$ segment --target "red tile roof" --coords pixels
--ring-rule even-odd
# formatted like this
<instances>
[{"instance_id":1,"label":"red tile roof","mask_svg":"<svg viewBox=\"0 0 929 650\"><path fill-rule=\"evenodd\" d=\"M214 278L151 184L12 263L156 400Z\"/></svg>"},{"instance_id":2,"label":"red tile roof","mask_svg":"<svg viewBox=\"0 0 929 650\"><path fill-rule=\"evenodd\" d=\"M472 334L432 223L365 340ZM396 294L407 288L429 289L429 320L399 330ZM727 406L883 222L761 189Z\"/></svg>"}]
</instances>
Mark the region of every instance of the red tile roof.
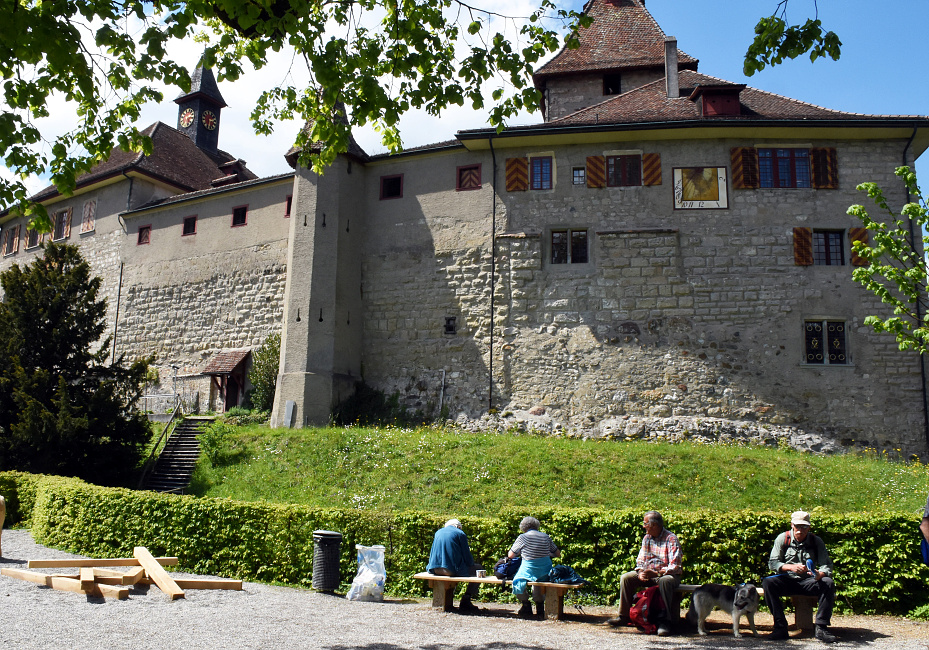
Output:
<instances>
[{"instance_id":1,"label":"red tile roof","mask_svg":"<svg viewBox=\"0 0 929 650\"><path fill-rule=\"evenodd\" d=\"M236 350L226 351L215 354L202 371L202 374L209 375L214 375L229 374L245 359L252 353L250 349Z\"/></svg>"},{"instance_id":2,"label":"red tile roof","mask_svg":"<svg viewBox=\"0 0 929 650\"><path fill-rule=\"evenodd\" d=\"M593 20L592 24L579 32L580 47L573 49L564 48L533 75L539 86L538 78L571 73L629 69L652 67L665 68L665 34L640 0L590 0L585 11ZM679 68L696 70L698 61L678 49Z\"/></svg>"},{"instance_id":3,"label":"red tile roof","mask_svg":"<svg viewBox=\"0 0 929 650\"><path fill-rule=\"evenodd\" d=\"M212 180L226 176L228 172L219 166L236 161L232 155L221 151L215 152L211 155L197 147L185 134L161 122L156 122L142 132L153 140L153 153L148 156L138 152L127 152L115 147L107 160L98 164L88 172L78 177L76 184L78 188L86 186L98 181L132 171L137 171L170 184L185 192L211 188ZM47 187L32 197L35 202L53 198L59 194L54 185ZM257 176L241 164L241 171L245 180Z\"/></svg>"}]
</instances>

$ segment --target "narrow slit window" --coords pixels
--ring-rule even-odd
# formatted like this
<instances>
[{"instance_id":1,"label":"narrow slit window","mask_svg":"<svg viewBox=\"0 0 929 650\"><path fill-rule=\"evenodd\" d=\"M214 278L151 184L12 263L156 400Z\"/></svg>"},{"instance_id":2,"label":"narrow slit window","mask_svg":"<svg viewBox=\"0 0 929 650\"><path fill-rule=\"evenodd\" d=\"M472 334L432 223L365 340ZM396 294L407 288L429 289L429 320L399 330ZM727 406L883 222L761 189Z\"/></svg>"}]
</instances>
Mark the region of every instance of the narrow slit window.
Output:
<instances>
[{"instance_id":1,"label":"narrow slit window","mask_svg":"<svg viewBox=\"0 0 929 650\"><path fill-rule=\"evenodd\" d=\"M185 217L183 221L183 225L182 236L187 236L196 234L197 215Z\"/></svg>"},{"instance_id":2,"label":"narrow slit window","mask_svg":"<svg viewBox=\"0 0 929 650\"><path fill-rule=\"evenodd\" d=\"M240 206L233 208L232 220L231 227L236 227L245 226L247 223L247 206Z\"/></svg>"},{"instance_id":3,"label":"narrow slit window","mask_svg":"<svg viewBox=\"0 0 929 650\"><path fill-rule=\"evenodd\" d=\"M145 245L150 244L151 237L151 233L152 225L146 225L144 226L140 226L138 230L137 245Z\"/></svg>"}]
</instances>

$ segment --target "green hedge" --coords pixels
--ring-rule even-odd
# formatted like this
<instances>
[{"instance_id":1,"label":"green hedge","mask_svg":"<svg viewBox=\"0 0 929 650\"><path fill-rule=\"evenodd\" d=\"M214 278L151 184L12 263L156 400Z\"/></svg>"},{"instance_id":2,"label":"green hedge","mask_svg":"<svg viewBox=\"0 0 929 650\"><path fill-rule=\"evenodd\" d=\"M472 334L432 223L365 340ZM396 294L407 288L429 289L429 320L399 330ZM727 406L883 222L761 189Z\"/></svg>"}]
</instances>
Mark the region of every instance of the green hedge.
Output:
<instances>
[{"instance_id":1,"label":"green hedge","mask_svg":"<svg viewBox=\"0 0 929 650\"><path fill-rule=\"evenodd\" d=\"M38 543L97 557L131 555L134 546L146 546L156 555L177 555L182 569L197 573L309 587L312 575L314 529L333 530L343 533L340 561L343 591L347 589L356 570L355 544L387 546L388 594L428 596L426 585L411 576L424 568L434 532L448 516L421 512L394 513L243 502L98 487L75 479L0 472L0 494L6 496L8 525L29 525ZM837 609L842 612L906 614L929 603L929 569L919 559L917 518L905 513L814 515L814 525L832 554L839 591ZM760 581L768 572L767 559L774 537L788 526L785 512L666 512L667 526L679 536L685 552L684 583ZM632 568L642 535L640 511L550 510L533 513L563 551L562 559L594 584L592 600L606 604L617 601L619 575ZM527 513L512 507L492 517L461 517L477 559L488 567L507 550L518 532L517 523ZM500 599L500 590L487 590L487 597Z\"/></svg>"}]
</instances>

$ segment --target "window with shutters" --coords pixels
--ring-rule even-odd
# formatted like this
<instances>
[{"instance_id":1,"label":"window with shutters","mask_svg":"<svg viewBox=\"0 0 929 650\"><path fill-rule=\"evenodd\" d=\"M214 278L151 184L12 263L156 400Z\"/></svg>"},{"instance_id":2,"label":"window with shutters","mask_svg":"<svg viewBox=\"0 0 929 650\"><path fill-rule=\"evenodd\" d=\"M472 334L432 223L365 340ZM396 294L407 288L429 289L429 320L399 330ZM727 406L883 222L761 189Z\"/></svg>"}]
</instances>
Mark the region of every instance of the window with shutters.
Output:
<instances>
[{"instance_id":1,"label":"window with shutters","mask_svg":"<svg viewBox=\"0 0 929 650\"><path fill-rule=\"evenodd\" d=\"M814 230L812 234L813 262L814 265L844 265L845 263L843 240L844 238L844 232L840 230Z\"/></svg>"},{"instance_id":2,"label":"window with shutters","mask_svg":"<svg viewBox=\"0 0 929 650\"><path fill-rule=\"evenodd\" d=\"M40 233L36 230L31 229L27 227L26 234L26 241L25 246L27 250L33 248L37 247L41 241L41 237Z\"/></svg>"},{"instance_id":3,"label":"window with shutters","mask_svg":"<svg viewBox=\"0 0 929 650\"><path fill-rule=\"evenodd\" d=\"M572 181L574 185L586 185L586 171L584 167L573 167L572 170Z\"/></svg>"},{"instance_id":4,"label":"window with shutters","mask_svg":"<svg viewBox=\"0 0 929 650\"><path fill-rule=\"evenodd\" d=\"M552 265L569 264L585 264L589 262L588 247L588 231L584 229L562 229L551 231L551 251L550 260Z\"/></svg>"},{"instance_id":5,"label":"window with shutters","mask_svg":"<svg viewBox=\"0 0 929 650\"><path fill-rule=\"evenodd\" d=\"M95 222L97 202L95 200L89 200L84 202L82 210L81 228L80 230L81 234L89 233L95 231Z\"/></svg>"},{"instance_id":6,"label":"window with shutters","mask_svg":"<svg viewBox=\"0 0 929 650\"><path fill-rule=\"evenodd\" d=\"M182 236L196 235L197 215L184 217L183 221L182 232Z\"/></svg>"},{"instance_id":7,"label":"window with shutters","mask_svg":"<svg viewBox=\"0 0 929 650\"><path fill-rule=\"evenodd\" d=\"M150 244L151 237L151 233L152 225L145 225L143 226L139 226L137 240L137 245L145 245Z\"/></svg>"},{"instance_id":8,"label":"window with shutters","mask_svg":"<svg viewBox=\"0 0 929 650\"><path fill-rule=\"evenodd\" d=\"M811 365L849 365L847 345L847 326L845 321L825 319L805 320L804 325L805 355L804 363Z\"/></svg>"},{"instance_id":9,"label":"window with shutters","mask_svg":"<svg viewBox=\"0 0 929 650\"><path fill-rule=\"evenodd\" d=\"M481 189L481 164L475 164L473 165L461 166L457 168L456 191L462 191Z\"/></svg>"},{"instance_id":10,"label":"window with shutters","mask_svg":"<svg viewBox=\"0 0 929 650\"><path fill-rule=\"evenodd\" d=\"M542 157L535 157L530 159L530 189L535 190L548 190L553 188L553 160L551 156L544 156Z\"/></svg>"},{"instance_id":11,"label":"window with shutters","mask_svg":"<svg viewBox=\"0 0 929 650\"><path fill-rule=\"evenodd\" d=\"M232 218L231 227L241 227L247 225L247 211L248 205L238 206L233 208L232 213Z\"/></svg>"},{"instance_id":12,"label":"window with shutters","mask_svg":"<svg viewBox=\"0 0 929 650\"><path fill-rule=\"evenodd\" d=\"M52 236L53 241L60 241L66 239L68 235L69 227L70 210L63 210L54 214L53 220L54 220Z\"/></svg>"},{"instance_id":13,"label":"window with shutters","mask_svg":"<svg viewBox=\"0 0 929 650\"><path fill-rule=\"evenodd\" d=\"M811 188L810 156L808 148L758 148L759 181L762 188Z\"/></svg>"},{"instance_id":14,"label":"window with shutters","mask_svg":"<svg viewBox=\"0 0 929 650\"><path fill-rule=\"evenodd\" d=\"M403 194L403 174L397 175L382 176L380 179L380 200L402 198Z\"/></svg>"},{"instance_id":15,"label":"window with shutters","mask_svg":"<svg viewBox=\"0 0 929 650\"><path fill-rule=\"evenodd\" d=\"M607 156L606 160L607 164L607 185L612 187L623 186L642 186L641 161L641 154L634 154L632 155L625 155Z\"/></svg>"},{"instance_id":16,"label":"window with shutters","mask_svg":"<svg viewBox=\"0 0 929 650\"><path fill-rule=\"evenodd\" d=\"M2 248L2 254L5 256L11 255L17 251L18 237L19 239L20 226L18 225L14 227L5 226L2 231L2 244L0 244L0 248Z\"/></svg>"}]
</instances>

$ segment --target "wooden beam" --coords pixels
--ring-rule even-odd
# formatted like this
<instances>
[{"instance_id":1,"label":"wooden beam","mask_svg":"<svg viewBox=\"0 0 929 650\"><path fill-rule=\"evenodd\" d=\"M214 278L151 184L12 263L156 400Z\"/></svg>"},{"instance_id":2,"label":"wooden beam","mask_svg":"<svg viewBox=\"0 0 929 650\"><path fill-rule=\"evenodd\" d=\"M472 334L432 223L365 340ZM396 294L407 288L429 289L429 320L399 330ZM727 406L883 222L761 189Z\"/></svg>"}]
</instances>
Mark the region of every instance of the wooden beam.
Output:
<instances>
[{"instance_id":1,"label":"wooden beam","mask_svg":"<svg viewBox=\"0 0 929 650\"><path fill-rule=\"evenodd\" d=\"M29 560L27 564L27 568L51 568L74 567L111 567L115 566L124 567L129 567L140 566L140 561L135 558L111 558L83 559L76 558L72 559L47 559ZM154 558L159 565L164 566L176 566L179 561L177 557L161 557Z\"/></svg>"},{"instance_id":2,"label":"wooden beam","mask_svg":"<svg viewBox=\"0 0 929 650\"><path fill-rule=\"evenodd\" d=\"M128 598L128 588L105 585L96 583L91 583L90 588L84 588L82 581L58 576L47 576L47 586L57 590L84 593L91 596L107 598L114 598L123 600Z\"/></svg>"},{"instance_id":3,"label":"wooden beam","mask_svg":"<svg viewBox=\"0 0 929 650\"><path fill-rule=\"evenodd\" d=\"M145 570L147 574L164 593L172 600L184 598L184 592L175 582L145 547L134 547L133 554Z\"/></svg>"},{"instance_id":4,"label":"wooden beam","mask_svg":"<svg viewBox=\"0 0 929 650\"><path fill-rule=\"evenodd\" d=\"M242 581L230 579L175 579L175 583L180 587L184 589L211 589L234 590L242 590Z\"/></svg>"},{"instance_id":5,"label":"wooden beam","mask_svg":"<svg viewBox=\"0 0 929 650\"><path fill-rule=\"evenodd\" d=\"M145 571L143 567L139 566L134 568L122 575L122 585L132 585L136 584L145 577Z\"/></svg>"},{"instance_id":6,"label":"wooden beam","mask_svg":"<svg viewBox=\"0 0 929 650\"><path fill-rule=\"evenodd\" d=\"M82 587L85 591L93 589L93 586L95 582L94 569L90 567L82 567L80 571L79 577Z\"/></svg>"},{"instance_id":7,"label":"wooden beam","mask_svg":"<svg viewBox=\"0 0 929 650\"><path fill-rule=\"evenodd\" d=\"M46 585L49 576L46 574L4 567L5 568L0 568L0 575L22 580L42 585Z\"/></svg>"}]
</instances>

